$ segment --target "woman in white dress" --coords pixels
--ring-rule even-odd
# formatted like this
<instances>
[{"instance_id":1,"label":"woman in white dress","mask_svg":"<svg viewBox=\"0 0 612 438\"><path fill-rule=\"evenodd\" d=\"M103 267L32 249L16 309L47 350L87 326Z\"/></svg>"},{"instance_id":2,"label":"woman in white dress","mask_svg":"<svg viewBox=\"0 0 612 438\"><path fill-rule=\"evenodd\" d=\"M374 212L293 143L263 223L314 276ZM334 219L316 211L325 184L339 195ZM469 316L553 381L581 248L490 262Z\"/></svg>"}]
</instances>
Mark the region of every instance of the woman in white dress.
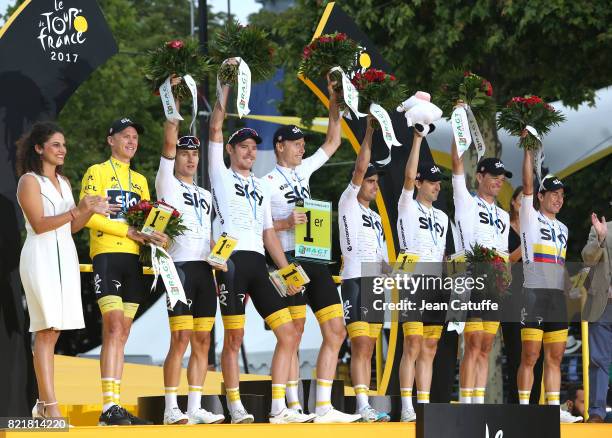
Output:
<instances>
[{"instance_id":1,"label":"woman in white dress","mask_svg":"<svg viewBox=\"0 0 612 438\"><path fill-rule=\"evenodd\" d=\"M71 234L80 230L94 213L109 214L108 200L97 196L86 196L76 207L68 179L61 174L67 149L63 133L57 125L47 122L34 124L31 131L23 136L17 143L17 170L20 177L17 193L18 200L26 219L27 236L21 253L20 264L20 274L26 298L30 319L30 331L35 333L33 356L39 394L39 399L33 410L33 416L59 417L60 413L54 391L54 349L61 330L85 328L81 303L81 291L79 265L76 249Z\"/></svg>"}]
</instances>

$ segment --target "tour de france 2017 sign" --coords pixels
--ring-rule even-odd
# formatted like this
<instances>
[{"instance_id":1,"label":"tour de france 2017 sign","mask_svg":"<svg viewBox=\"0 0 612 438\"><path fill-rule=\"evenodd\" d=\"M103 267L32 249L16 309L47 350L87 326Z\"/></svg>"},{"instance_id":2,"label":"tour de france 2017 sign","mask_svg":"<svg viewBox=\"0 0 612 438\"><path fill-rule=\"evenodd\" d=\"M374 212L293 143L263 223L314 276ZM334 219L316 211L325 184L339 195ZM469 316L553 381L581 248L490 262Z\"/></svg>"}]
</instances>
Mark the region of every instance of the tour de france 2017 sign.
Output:
<instances>
[{"instance_id":1,"label":"tour de france 2017 sign","mask_svg":"<svg viewBox=\"0 0 612 438\"><path fill-rule=\"evenodd\" d=\"M331 243L332 207L331 202L308 199L301 199L296 204L296 211L306 213L307 223L296 225L295 230L295 257L302 257L327 261L331 260Z\"/></svg>"}]
</instances>

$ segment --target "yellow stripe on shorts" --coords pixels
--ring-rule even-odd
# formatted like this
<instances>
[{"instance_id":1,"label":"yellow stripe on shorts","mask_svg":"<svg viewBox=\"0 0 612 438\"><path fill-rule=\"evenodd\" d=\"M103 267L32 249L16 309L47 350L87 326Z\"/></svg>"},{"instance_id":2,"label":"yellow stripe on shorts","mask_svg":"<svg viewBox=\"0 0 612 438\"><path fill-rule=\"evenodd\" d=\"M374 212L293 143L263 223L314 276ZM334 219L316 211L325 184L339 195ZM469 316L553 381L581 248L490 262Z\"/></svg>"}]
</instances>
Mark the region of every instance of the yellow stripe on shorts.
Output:
<instances>
[{"instance_id":1,"label":"yellow stripe on shorts","mask_svg":"<svg viewBox=\"0 0 612 438\"><path fill-rule=\"evenodd\" d=\"M98 305L101 313L103 315L108 312L115 310L119 310L124 311L123 302L121 296L111 295L107 295L97 300Z\"/></svg>"},{"instance_id":2,"label":"yellow stripe on shorts","mask_svg":"<svg viewBox=\"0 0 612 438\"><path fill-rule=\"evenodd\" d=\"M469 321L465 323L464 332L465 333L469 333L478 331L482 331L484 330L482 321Z\"/></svg>"},{"instance_id":3,"label":"yellow stripe on shorts","mask_svg":"<svg viewBox=\"0 0 612 438\"><path fill-rule=\"evenodd\" d=\"M379 323L369 323L369 337L377 339L382 329L383 324Z\"/></svg>"},{"instance_id":4,"label":"yellow stripe on shorts","mask_svg":"<svg viewBox=\"0 0 612 438\"><path fill-rule=\"evenodd\" d=\"M441 325L431 325L427 326L423 326L423 335L424 339L435 339L439 340L441 337L443 326Z\"/></svg>"},{"instance_id":5,"label":"yellow stripe on shorts","mask_svg":"<svg viewBox=\"0 0 612 438\"><path fill-rule=\"evenodd\" d=\"M568 329L564 329L551 332L545 332L543 335L543 343L547 344L554 343L566 343L568 335Z\"/></svg>"},{"instance_id":6,"label":"yellow stripe on shorts","mask_svg":"<svg viewBox=\"0 0 612 438\"><path fill-rule=\"evenodd\" d=\"M194 323L192 315L180 315L178 316L173 316L169 317L170 331L193 330Z\"/></svg>"},{"instance_id":7,"label":"yellow stripe on shorts","mask_svg":"<svg viewBox=\"0 0 612 438\"><path fill-rule=\"evenodd\" d=\"M214 325L215 321L215 317L198 317L193 319L193 330L201 332L210 332Z\"/></svg>"},{"instance_id":8,"label":"yellow stripe on shorts","mask_svg":"<svg viewBox=\"0 0 612 438\"><path fill-rule=\"evenodd\" d=\"M496 335L499 327L500 323L499 321L483 321L482 324L484 332L485 332L492 335Z\"/></svg>"},{"instance_id":9,"label":"yellow stripe on shorts","mask_svg":"<svg viewBox=\"0 0 612 438\"><path fill-rule=\"evenodd\" d=\"M521 340L522 342L529 341L541 342L543 338L543 330L539 329L531 328L522 328L521 331Z\"/></svg>"},{"instance_id":10,"label":"yellow stripe on shorts","mask_svg":"<svg viewBox=\"0 0 612 438\"><path fill-rule=\"evenodd\" d=\"M338 304L331 305L323 308L314 313L317 320L320 325L334 318L343 318L343 311L342 304L338 303Z\"/></svg>"},{"instance_id":11,"label":"yellow stripe on shorts","mask_svg":"<svg viewBox=\"0 0 612 438\"><path fill-rule=\"evenodd\" d=\"M222 319L224 327L224 329L243 329L245 322L245 314L239 315L222 315Z\"/></svg>"},{"instance_id":12,"label":"yellow stripe on shorts","mask_svg":"<svg viewBox=\"0 0 612 438\"><path fill-rule=\"evenodd\" d=\"M370 330L369 324L364 321L357 321L348 324L347 327L348 334L350 339L361 336L369 336Z\"/></svg>"},{"instance_id":13,"label":"yellow stripe on shorts","mask_svg":"<svg viewBox=\"0 0 612 438\"><path fill-rule=\"evenodd\" d=\"M404 338L406 336L423 336L424 330L423 323L421 322L416 321L412 322L404 322L402 325Z\"/></svg>"},{"instance_id":14,"label":"yellow stripe on shorts","mask_svg":"<svg viewBox=\"0 0 612 438\"><path fill-rule=\"evenodd\" d=\"M300 305L296 306L288 306L289 311L293 320L306 318L306 305Z\"/></svg>"},{"instance_id":15,"label":"yellow stripe on shorts","mask_svg":"<svg viewBox=\"0 0 612 438\"><path fill-rule=\"evenodd\" d=\"M124 316L133 320L135 316L139 307L139 303L134 303L124 302L123 305Z\"/></svg>"},{"instance_id":16,"label":"yellow stripe on shorts","mask_svg":"<svg viewBox=\"0 0 612 438\"><path fill-rule=\"evenodd\" d=\"M282 325L287 323L292 322L292 318L288 308L283 308L269 315L265 319L265 321L272 330L274 330Z\"/></svg>"}]
</instances>

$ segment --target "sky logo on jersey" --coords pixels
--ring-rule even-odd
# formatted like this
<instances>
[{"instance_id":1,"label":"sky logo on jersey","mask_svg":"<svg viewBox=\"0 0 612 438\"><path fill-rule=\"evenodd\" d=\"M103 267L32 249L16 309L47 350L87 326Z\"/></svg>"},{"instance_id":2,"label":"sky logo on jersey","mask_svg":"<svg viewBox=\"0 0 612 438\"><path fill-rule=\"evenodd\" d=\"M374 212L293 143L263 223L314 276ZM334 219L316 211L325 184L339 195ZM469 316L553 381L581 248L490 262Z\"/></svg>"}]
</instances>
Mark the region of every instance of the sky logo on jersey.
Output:
<instances>
[{"instance_id":1,"label":"sky logo on jersey","mask_svg":"<svg viewBox=\"0 0 612 438\"><path fill-rule=\"evenodd\" d=\"M487 212L479 211L478 215L480 219L480 223L489 225L494 226L503 234L508 226L502 220L498 218L494 220ZM484 206L483 205L479 203L480 206Z\"/></svg>"},{"instance_id":2,"label":"sky logo on jersey","mask_svg":"<svg viewBox=\"0 0 612 438\"><path fill-rule=\"evenodd\" d=\"M249 197L249 196L257 201L257 205L261 207L263 200L263 195L259 194L256 189L252 190L249 190L249 185L242 186L241 184L235 184L234 186L236 190L235 195L243 197Z\"/></svg>"},{"instance_id":3,"label":"sky logo on jersey","mask_svg":"<svg viewBox=\"0 0 612 438\"><path fill-rule=\"evenodd\" d=\"M197 205L204 210L205 210L206 214L210 214L210 206L208 202L202 197L198 197L197 193L192 194L188 192L183 192L183 196L185 205L192 206Z\"/></svg>"},{"instance_id":4,"label":"sky logo on jersey","mask_svg":"<svg viewBox=\"0 0 612 438\"><path fill-rule=\"evenodd\" d=\"M440 237L442 237L444 232L444 227L440 224L436 222L432 224L432 222L431 218L427 218L422 216L418 219L420 226L419 224L419 228L424 229L435 231L435 233L440 235Z\"/></svg>"},{"instance_id":5,"label":"sky logo on jersey","mask_svg":"<svg viewBox=\"0 0 612 438\"><path fill-rule=\"evenodd\" d=\"M133 192L126 192L121 190L109 189L107 191L107 195L110 199L108 203L122 206L126 211L130 208L136 205L140 202L140 195ZM110 219L118 219L124 217L124 212L117 213L111 213Z\"/></svg>"},{"instance_id":6,"label":"sky logo on jersey","mask_svg":"<svg viewBox=\"0 0 612 438\"><path fill-rule=\"evenodd\" d=\"M557 264L563 265L565 261L566 247L564 247L559 255L556 247L550 245L540 244L533 244L533 258L534 262L548 263Z\"/></svg>"}]
</instances>

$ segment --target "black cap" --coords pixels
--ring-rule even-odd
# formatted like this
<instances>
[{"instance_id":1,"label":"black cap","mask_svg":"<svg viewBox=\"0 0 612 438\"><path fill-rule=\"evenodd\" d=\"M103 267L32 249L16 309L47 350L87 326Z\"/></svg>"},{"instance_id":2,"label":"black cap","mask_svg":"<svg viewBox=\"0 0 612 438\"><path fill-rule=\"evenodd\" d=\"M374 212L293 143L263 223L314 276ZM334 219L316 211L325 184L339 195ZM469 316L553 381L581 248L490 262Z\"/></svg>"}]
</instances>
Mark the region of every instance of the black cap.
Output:
<instances>
[{"instance_id":1,"label":"black cap","mask_svg":"<svg viewBox=\"0 0 612 438\"><path fill-rule=\"evenodd\" d=\"M286 140L297 140L303 138L305 136L302 130L298 126L294 125L283 125L276 130L274 134L273 141L273 146L275 146L277 142L280 142Z\"/></svg>"},{"instance_id":2,"label":"black cap","mask_svg":"<svg viewBox=\"0 0 612 438\"><path fill-rule=\"evenodd\" d=\"M254 129L250 128L242 128L234 132L229 138L227 142L233 146L249 138L254 140L256 144L261 144L262 140L258 133Z\"/></svg>"},{"instance_id":3,"label":"black cap","mask_svg":"<svg viewBox=\"0 0 612 438\"><path fill-rule=\"evenodd\" d=\"M372 176L376 174L380 176L383 176L386 172L382 168L370 163L368 167L364 176L364 180L365 179ZM352 179L354 171L353 167L349 172L349 179Z\"/></svg>"},{"instance_id":4,"label":"black cap","mask_svg":"<svg viewBox=\"0 0 612 438\"><path fill-rule=\"evenodd\" d=\"M564 189L564 194L568 194L570 190L568 186L564 185L562 181L552 174L547 174L543 179L540 185L539 189L539 193L543 193L551 191L555 191L560 189Z\"/></svg>"},{"instance_id":5,"label":"black cap","mask_svg":"<svg viewBox=\"0 0 612 438\"><path fill-rule=\"evenodd\" d=\"M419 164L417 172L416 179L420 181L427 180L427 181L436 182L446 179L443 174L441 170L435 163L430 162L428 163Z\"/></svg>"},{"instance_id":6,"label":"black cap","mask_svg":"<svg viewBox=\"0 0 612 438\"><path fill-rule=\"evenodd\" d=\"M132 121L128 118L122 118L114 121L111 126L109 130L109 136L120 132L129 127L134 127L138 134L143 134L144 130L142 126Z\"/></svg>"},{"instance_id":7,"label":"black cap","mask_svg":"<svg viewBox=\"0 0 612 438\"><path fill-rule=\"evenodd\" d=\"M179 137L177 144L177 149L184 150L199 150L200 146L200 141L198 137L189 135Z\"/></svg>"},{"instance_id":8,"label":"black cap","mask_svg":"<svg viewBox=\"0 0 612 438\"><path fill-rule=\"evenodd\" d=\"M500 159L492 157L481 159L478 164L476 169L478 173L488 173L494 175L504 175L508 178L512 178L512 172L506 170L504 164Z\"/></svg>"}]
</instances>

